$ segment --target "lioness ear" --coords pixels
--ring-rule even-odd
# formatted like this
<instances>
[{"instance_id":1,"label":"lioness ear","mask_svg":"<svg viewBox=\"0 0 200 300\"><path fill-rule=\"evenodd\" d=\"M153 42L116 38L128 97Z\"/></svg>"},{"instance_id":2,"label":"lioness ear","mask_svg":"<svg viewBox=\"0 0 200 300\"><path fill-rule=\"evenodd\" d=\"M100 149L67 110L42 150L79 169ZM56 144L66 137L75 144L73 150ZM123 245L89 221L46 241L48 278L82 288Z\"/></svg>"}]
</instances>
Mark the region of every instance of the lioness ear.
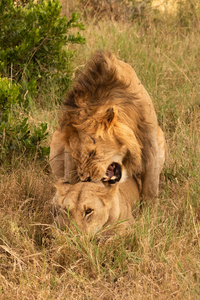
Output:
<instances>
[{"instance_id":1,"label":"lioness ear","mask_svg":"<svg viewBox=\"0 0 200 300\"><path fill-rule=\"evenodd\" d=\"M62 196L66 194L70 188L71 184L70 186L70 183L66 182L67 181L63 178L59 179L55 185L57 192L60 196Z\"/></svg>"}]
</instances>

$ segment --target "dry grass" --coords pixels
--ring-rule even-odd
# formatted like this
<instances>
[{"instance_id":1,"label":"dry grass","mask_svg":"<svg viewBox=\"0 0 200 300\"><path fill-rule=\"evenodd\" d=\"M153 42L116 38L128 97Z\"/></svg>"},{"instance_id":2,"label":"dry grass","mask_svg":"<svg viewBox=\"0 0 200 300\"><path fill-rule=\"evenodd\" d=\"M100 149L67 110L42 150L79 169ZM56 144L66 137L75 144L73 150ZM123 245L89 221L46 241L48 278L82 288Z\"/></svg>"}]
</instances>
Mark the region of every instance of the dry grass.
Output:
<instances>
[{"instance_id":1,"label":"dry grass","mask_svg":"<svg viewBox=\"0 0 200 300\"><path fill-rule=\"evenodd\" d=\"M53 192L51 176L47 175L40 166L32 165L22 166L6 175L2 180L1 225L0 267L1 271L1 293L2 299L60 299L184 299L197 299L199 294L199 258L198 221L197 212L187 184L176 190L180 197L167 198L166 195L161 197L159 203L146 207L141 213L136 206L134 213L135 217L135 223L125 236L108 239L99 236L95 237L74 236L71 232L59 230L53 223L50 204Z\"/></svg>"},{"instance_id":2,"label":"dry grass","mask_svg":"<svg viewBox=\"0 0 200 300\"><path fill-rule=\"evenodd\" d=\"M75 236L70 232L61 230L54 225L50 202L54 194L53 179L46 165L28 161L23 157L13 160L12 167L1 166L0 207L0 299L6 299L164 299L200 299L200 190L199 186L200 180L200 103L199 98L200 74L199 70L200 56L199 27L184 28L178 23L172 27L166 24L147 20L145 24L115 23L104 21L87 24L85 34L87 41L85 46L78 47L75 66L82 66L94 50L98 48L111 49L122 59L134 66L138 75L153 98L158 115L159 122L166 133L169 154L161 179L159 203L147 205L141 212L137 206L133 213L135 217L135 224L124 236L107 239L100 236L93 237ZM56 125L54 108L48 107L44 115L43 109L35 107L32 112L32 119L39 123L40 118L49 118L49 129L51 134Z\"/></svg>"}]
</instances>

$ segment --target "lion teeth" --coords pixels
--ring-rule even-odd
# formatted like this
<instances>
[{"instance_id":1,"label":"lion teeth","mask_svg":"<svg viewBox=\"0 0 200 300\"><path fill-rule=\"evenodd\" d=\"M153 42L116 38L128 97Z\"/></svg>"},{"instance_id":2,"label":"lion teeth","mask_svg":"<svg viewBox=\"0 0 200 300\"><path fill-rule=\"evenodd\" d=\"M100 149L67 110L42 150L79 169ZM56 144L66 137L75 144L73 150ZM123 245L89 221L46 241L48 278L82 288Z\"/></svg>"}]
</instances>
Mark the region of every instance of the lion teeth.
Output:
<instances>
[{"instance_id":1,"label":"lion teeth","mask_svg":"<svg viewBox=\"0 0 200 300\"><path fill-rule=\"evenodd\" d=\"M116 176L112 176L111 178L108 176L104 176L106 177L103 177L102 181L106 182L110 180L114 180L118 178Z\"/></svg>"},{"instance_id":2,"label":"lion teeth","mask_svg":"<svg viewBox=\"0 0 200 300\"><path fill-rule=\"evenodd\" d=\"M105 175L102 179L102 181L109 181L110 179L110 177L105 174Z\"/></svg>"},{"instance_id":3,"label":"lion teeth","mask_svg":"<svg viewBox=\"0 0 200 300\"><path fill-rule=\"evenodd\" d=\"M105 181L109 181L111 179L109 177L105 177L101 180Z\"/></svg>"}]
</instances>

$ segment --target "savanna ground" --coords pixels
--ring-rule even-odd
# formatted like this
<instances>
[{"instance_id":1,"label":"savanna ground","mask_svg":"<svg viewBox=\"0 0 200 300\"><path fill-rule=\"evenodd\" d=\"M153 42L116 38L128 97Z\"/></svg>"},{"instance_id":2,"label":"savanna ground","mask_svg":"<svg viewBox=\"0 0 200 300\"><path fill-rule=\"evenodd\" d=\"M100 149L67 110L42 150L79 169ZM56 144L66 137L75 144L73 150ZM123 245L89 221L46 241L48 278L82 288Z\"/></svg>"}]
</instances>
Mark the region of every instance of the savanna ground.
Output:
<instances>
[{"instance_id":1,"label":"savanna ground","mask_svg":"<svg viewBox=\"0 0 200 300\"><path fill-rule=\"evenodd\" d=\"M96 237L74 236L70 231L63 231L56 227L53 221L50 202L54 193L54 180L47 163L40 163L36 160L26 159L23 155L13 158L12 165L7 165L6 161L0 166L1 180L0 225L0 298L5 299L200 299L200 128L200 19L199 10L183 10L181 16L174 17L165 15L149 13L137 21L117 20L113 18L90 18L85 21L85 31L86 45L73 45L75 51L74 70L83 66L92 53L99 48L113 51L119 58L131 64L153 99L160 124L165 133L168 147L168 156L161 177L159 201L155 204L148 203L141 211L138 206L134 208L135 224L124 236L116 236L111 239ZM27 116L30 122L37 124L44 121L48 123L49 138L45 144L49 145L52 134L57 124L58 113L60 108L54 96L52 85L47 95L41 95L43 104L32 103L31 110ZM27 114L21 110L22 115Z\"/></svg>"}]
</instances>

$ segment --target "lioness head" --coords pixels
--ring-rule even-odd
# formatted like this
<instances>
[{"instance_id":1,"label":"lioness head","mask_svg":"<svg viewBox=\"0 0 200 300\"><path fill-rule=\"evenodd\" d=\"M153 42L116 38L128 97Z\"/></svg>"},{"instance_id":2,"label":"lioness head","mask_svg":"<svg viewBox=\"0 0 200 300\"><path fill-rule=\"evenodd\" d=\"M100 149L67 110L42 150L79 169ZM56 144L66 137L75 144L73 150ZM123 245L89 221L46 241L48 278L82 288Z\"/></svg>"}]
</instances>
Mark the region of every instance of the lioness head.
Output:
<instances>
[{"instance_id":1,"label":"lioness head","mask_svg":"<svg viewBox=\"0 0 200 300\"><path fill-rule=\"evenodd\" d=\"M124 183L120 183L110 184L109 181L107 183L79 182L76 184L72 185L68 183L63 179L59 179L56 185L57 192L53 200L56 214L56 220L61 227L65 227L75 222L83 233L95 233L105 226L105 233L108 229L107 226L114 224L117 228L118 232L123 231L126 226L132 224L133 221L132 210L138 200L139 202L140 192L137 180L129 176ZM120 225L115 223L120 220ZM114 170L110 170L111 174ZM109 229L111 234L112 229Z\"/></svg>"},{"instance_id":2,"label":"lioness head","mask_svg":"<svg viewBox=\"0 0 200 300\"><path fill-rule=\"evenodd\" d=\"M112 221L117 221L120 214L119 208L118 197L118 187L119 186L115 185L104 187L91 182L80 182L74 185L67 183L62 179L59 179L56 185L57 192L53 200L54 205L57 209L58 214L56 219L59 225L62 227L70 226L71 221L73 223L75 222L80 230L84 233L88 234L97 232L104 226L109 225Z\"/></svg>"}]
</instances>

